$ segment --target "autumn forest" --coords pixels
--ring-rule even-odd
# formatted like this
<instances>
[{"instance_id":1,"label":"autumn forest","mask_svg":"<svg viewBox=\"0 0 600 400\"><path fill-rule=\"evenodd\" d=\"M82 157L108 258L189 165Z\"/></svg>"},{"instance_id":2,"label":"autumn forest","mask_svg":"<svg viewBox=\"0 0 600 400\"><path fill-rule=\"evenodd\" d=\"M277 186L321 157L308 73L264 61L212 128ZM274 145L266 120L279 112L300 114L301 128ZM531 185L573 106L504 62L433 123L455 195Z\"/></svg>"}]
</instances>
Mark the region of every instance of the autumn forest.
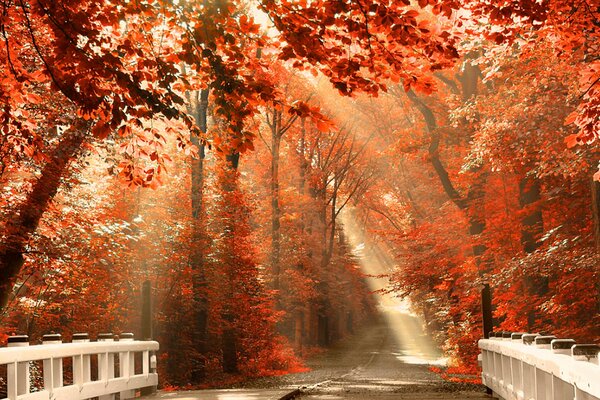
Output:
<instances>
[{"instance_id":1,"label":"autumn forest","mask_svg":"<svg viewBox=\"0 0 600 400\"><path fill-rule=\"evenodd\" d=\"M492 288L494 324L498 330L543 331L591 342L600 342L600 151L600 3L596 0L130 0L2 0L0 32L0 345L12 334L27 334L33 341L52 331L68 337L76 332L140 332L142 282L151 284L154 310L154 336L161 344L158 366L164 387L194 387L305 370L304 359L369 324L379 313L378 295L404 299L448 359L448 373L477 374L477 339L482 337L481 290L485 283ZM386 283L374 289L373 278ZM386 270L368 268L375 262Z\"/></svg>"}]
</instances>

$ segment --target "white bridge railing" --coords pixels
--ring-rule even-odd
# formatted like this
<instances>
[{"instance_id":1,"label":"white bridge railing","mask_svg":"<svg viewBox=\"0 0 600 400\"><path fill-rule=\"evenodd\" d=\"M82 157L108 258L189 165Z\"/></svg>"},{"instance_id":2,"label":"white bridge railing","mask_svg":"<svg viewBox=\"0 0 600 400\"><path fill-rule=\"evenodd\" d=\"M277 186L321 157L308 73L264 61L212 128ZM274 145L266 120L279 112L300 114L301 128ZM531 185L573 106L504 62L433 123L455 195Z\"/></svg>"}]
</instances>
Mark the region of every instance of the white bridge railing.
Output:
<instances>
[{"instance_id":1,"label":"white bridge railing","mask_svg":"<svg viewBox=\"0 0 600 400\"><path fill-rule=\"evenodd\" d=\"M122 334L118 340L113 339L113 334L100 334L97 341L91 343L86 334L75 334L71 343L62 343L60 335L44 335L43 344L29 346L27 336L13 336L8 339L8 347L0 349L0 363L6 370L5 388L8 400L83 400L97 397L101 400L113 400L118 393L120 399L134 398L138 389L157 386L158 380L155 352L160 347L157 341L133 341L133 334ZM43 374L43 387L37 388L32 382L35 372ZM65 374L63 368L66 364L69 370L68 383L65 385Z\"/></svg>"},{"instance_id":2,"label":"white bridge railing","mask_svg":"<svg viewBox=\"0 0 600 400\"><path fill-rule=\"evenodd\" d=\"M497 397L508 400L583 400L600 399L600 368L599 359L600 345L577 344L571 339L557 339L557 337L532 334L500 332L490 334L490 339L483 339L479 341L481 367L483 384L490 388Z\"/></svg>"}]
</instances>

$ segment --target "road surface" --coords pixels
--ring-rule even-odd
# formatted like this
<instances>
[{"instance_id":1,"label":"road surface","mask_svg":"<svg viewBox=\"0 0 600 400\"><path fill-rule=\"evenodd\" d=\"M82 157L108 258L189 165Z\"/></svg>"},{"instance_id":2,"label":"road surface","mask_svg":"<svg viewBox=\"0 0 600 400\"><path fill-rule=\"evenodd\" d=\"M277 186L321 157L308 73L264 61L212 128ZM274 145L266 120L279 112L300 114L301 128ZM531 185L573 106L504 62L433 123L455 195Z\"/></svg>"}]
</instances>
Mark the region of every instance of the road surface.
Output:
<instances>
[{"instance_id":1,"label":"road surface","mask_svg":"<svg viewBox=\"0 0 600 400\"><path fill-rule=\"evenodd\" d=\"M162 392L147 399L176 400L277 400L294 398L300 400L383 400L402 399L438 400L442 399L455 400L478 400L491 399L485 393L484 387L477 385L456 383L444 381L440 376L430 371L430 365L441 362L439 353L429 339L423 334L418 320L406 313L396 312L386 312L380 320L363 329L356 334L341 341L334 347L309 360L307 364L312 370L308 372L260 379L244 383L240 386L217 390L206 390L190 392L168 393Z\"/></svg>"},{"instance_id":2,"label":"road surface","mask_svg":"<svg viewBox=\"0 0 600 400\"><path fill-rule=\"evenodd\" d=\"M332 349L312 359L308 363L312 370L306 373L294 374L276 378L268 378L254 382L253 387L275 387L291 389L300 387L302 394L296 398L302 400L317 400L420 399L424 400L435 399L489 399L483 386L448 382L429 370L430 364L440 363L439 354L428 342L419 329L411 329L410 326L417 323L415 319L407 314L396 314L387 317L365 329L353 337L343 341Z\"/></svg>"}]
</instances>

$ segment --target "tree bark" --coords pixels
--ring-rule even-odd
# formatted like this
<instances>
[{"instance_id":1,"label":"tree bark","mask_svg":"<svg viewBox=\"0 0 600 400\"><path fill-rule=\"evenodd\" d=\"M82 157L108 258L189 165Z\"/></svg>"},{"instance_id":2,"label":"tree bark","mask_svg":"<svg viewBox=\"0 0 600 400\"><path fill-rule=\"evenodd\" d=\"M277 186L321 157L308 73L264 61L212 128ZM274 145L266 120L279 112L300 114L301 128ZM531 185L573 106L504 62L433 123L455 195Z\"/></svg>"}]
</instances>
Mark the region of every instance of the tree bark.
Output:
<instances>
[{"instance_id":1,"label":"tree bark","mask_svg":"<svg viewBox=\"0 0 600 400\"><path fill-rule=\"evenodd\" d=\"M521 179L519 186L519 202L521 209L532 208L521 220L522 227L521 234L521 243L525 252L530 253L534 252L539 246L539 239L543 231L543 221L541 207L534 205L539 202L541 198L540 182L536 177L526 176Z\"/></svg>"},{"instance_id":2,"label":"tree bark","mask_svg":"<svg viewBox=\"0 0 600 400\"><path fill-rule=\"evenodd\" d=\"M306 122L303 117L301 120L301 135L297 149L297 153L299 158L299 171L298 192L302 199L304 199L306 183L306 179L308 164L305 153L306 137ZM294 345L296 350L301 352L303 347L304 342L306 326L304 322L306 318L305 315L310 315L310 308L305 304L298 304L295 314ZM301 206L301 217L299 221L299 230L304 238L305 226L305 208ZM305 268L304 263L300 262L297 267L300 272L304 273Z\"/></svg>"},{"instance_id":3,"label":"tree bark","mask_svg":"<svg viewBox=\"0 0 600 400\"><path fill-rule=\"evenodd\" d=\"M464 101L469 101L473 97L477 95L478 91L478 80L481 76L481 72L478 66L474 65L467 61L464 62L463 69L463 73L459 78L461 85L462 96Z\"/></svg>"},{"instance_id":4,"label":"tree bark","mask_svg":"<svg viewBox=\"0 0 600 400\"><path fill-rule=\"evenodd\" d=\"M231 326L229 326L223 330L222 339L223 367L223 372L228 373L235 373L238 371L237 348L237 337L236 330ZM224 320L230 325L234 325L235 318L231 312L224 315Z\"/></svg>"},{"instance_id":5,"label":"tree bark","mask_svg":"<svg viewBox=\"0 0 600 400\"><path fill-rule=\"evenodd\" d=\"M300 168L299 181L298 186L300 195L304 196L305 192L306 181L306 177L308 168L308 161L305 154L306 140L306 130L305 119L303 118L301 122L301 132L300 143L298 151L300 159ZM303 217L304 215L304 208L303 210Z\"/></svg>"},{"instance_id":6,"label":"tree bark","mask_svg":"<svg viewBox=\"0 0 600 400\"><path fill-rule=\"evenodd\" d=\"M319 282L317 285L317 291L320 295L316 302L314 310L315 314L313 322L314 336L315 342L320 346L326 346L328 335L328 320L327 315L329 311L329 303L328 299L329 293L328 277L330 257L328 250L328 217L327 188L327 179L326 177L321 180L321 187L314 191L316 199L320 202L319 207L319 221L321 225L321 251L320 268L317 273L317 278Z\"/></svg>"},{"instance_id":7,"label":"tree bark","mask_svg":"<svg viewBox=\"0 0 600 400\"><path fill-rule=\"evenodd\" d=\"M528 254L532 253L540 247L539 239L543 231L543 221L542 212L539 203L541 196L541 191L539 179L529 175L525 175L519 183L519 203L522 210L528 209L521 221L521 242L524 252ZM534 271L525 274L525 286L529 296L542 296L548 293L549 287L548 277L544 276L538 272ZM533 306L527 313L527 323L529 331L535 330L538 314Z\"/></svg>"},{"instance_id":8,"label":"tree bark","mask_svg":"<svg viewBox=\"0 0 600 400\"><path fill-rule=\"evenodd\" d=\"M237 347L237 333L235 328L236 320L236 316L231 306L226 304L221 315L225 324L221 338L221 349L223 356L223 371L227 373L234 373L238 371ZM237 172L240 154L236 152L234 152L226 156L227 164L223 176L222 187L224 192L234 192L237 188ZM235 286L234 282L236 273L235 266L231 260L225 264L226 271L228 292L228 296L231 300L235 293ZM236 240L235 222L232 217L227 216L224 228L224 234L229 236L232 243ZM227 251L233 253L234 249L230 247Z\"/></svg>"},{"instance_id":9,"label":"tree bark","mask_svg":"<svg viewBox=\"0 0 600 400\"><path fill-rule=\"evenodd\" d=\"M332 193L331 202L331 214L330 220L328 223L331 227L330 226L329 236L326 254L324 258L324 262L323 266L326 267L329 263L333 255L334 247L335 235L337 215L338 215L336 208L337 202L338 189L339 187L335 180L333 183L334 189Z\"/></svg>"},{"instance_id":10,"label":"tree bark","mask_svg":"<svg viewBox=\"0 0 600 400\"><path fill-rule=\"evenodd\" d=\"M304 318L304 313L298 310L295 314L294 340L294 346L297 351L302 351L303 344Z\"/></svg>"},{"instance_id":11,"label":"tree bark","mask_svg":"<svg viewBox=\"0 0 600 400\"><path fill-rule=\"evenodd\" d=\"M596 251L600 253L600 182L592 180L591 186L592 198L592 205L593 225L594 239Z\"/></svg>"},{"instance_id":12,"label":"tree bark","mask_svg":"<svg viewBox=\"0 0 600 400\"><path fill-rule=\"evenodd\" d=\"M193 341L196 354L192 363L191 379L195 382L200 382L205 376L205 355L207 351L208 311L207 282L204 257L206 247L205 214L203 201L204 187L204 171L205 147L196 135L191 134L190 141L199 148L198 158L192 160L191 167L191 200L192 222L192 245L190 257L190 262L193 273L192 283L193 287L193 298L195 305L195 329ZM203 132L207 132L207 116L209 89L202 89L196 101L193 114L198 128Z\"/></svg>"},{"instance_id":13,"label":"tree bark","mask_svg":"<svg viewBox=\"0 0 600 400\"><path fill-rule=\"evenodd\" d=\"M411 90L406 93L408 97L422 114L426 123L427 129L431 136L431 141L428 149L430 161L439 178L444 190L452 202L454 202L459 209L464 210L468 208L467 202L456 189L450 179L447 171L443 165L439 157L439 148L440 138L437 132L438 127L437 122L432 110Z\"/></svg>"},{"instance_id":14,"label":"tree bark","mask_svg":"<svg viewBox=\"0 0 600 400\"><path fill-rule=\"evenodd\" d=\"M484 232L486 227L484 202L485 198L485 189L488 175L486 171L481 171L481 168L477 168L474 172L476 176L469 189L467 196L467 202L469 205L468 215L469 223L469 235L476 236L480 235ZM488 247L477 239L476 242L473 246L473 252L477 264L479 268L479 273L481 277L489 271L489 260L484 258Z\"/></svg>"},{"instance_id":15,"label":"tree bark","mask_svg":"<svg viewBox=\"0 0 600 400\"><path fill-rule=\"evenodd\" d=\"M270 189L272 214L271 215L271 237L272 241L271 256L271 263L273 278L273 287L276 291L280 289L281 268L281 212L279 182L280 148L283 136L291 127L299 116L291 116L284 121L282 111L273 106L273 112L272 121L267 117L267 123L271 130L271 185ZM278 302L281 296L277 296Z\"/></svg>"},{"instance_id":16,"label":"tree bark","mask_svg":"<svg viewBox=\"0 0 600 400\"><path fill-rule=\"evenodd\" d=\"M280 289L280 281L281 267L280 263L281 241L281 215L280 202L279 179L279 169L280 147L282 137L280 133L281 123L281 113L276 110L274 110L271 128L271 182L270 191L271 189L271 237L272 241L271 256L271 261L273 277L273 287L276 291Z\"/></svg>"},{"instance_id":17,"label":"tree bark","mask_svg":"<svg viewBox=\"0 0 600 400\"><path fill-rule=\"evenodd\" d=\"M466 196L461 195L454 186L445 167L441 161L439 154L440 135L437 132L438 127L437 122L432 110L422 100L418 98L414 92L408 90L407 96L422 114L431 137L431 141L428 149L430 161L440 180L440 182L445 192L453 203L461 210L466 213L469 223L468 231L471 236L477 236L483 233L485 229L485 219L482 208L473 206L481 203L485 195L485 183L487 179L487 174L480 171L481 168L473 169L473 172L477 173L477 179L471 186ZM478 265L483 265L480 270L480 275L484 274L488 268L482 260L485 254L487 247L481 243L475 243L472 250Z\"/></svg>"},{"instance_id":18,"label":"tree bark","mask_svg":"<svg viewBox=\"0 0 600 400\"><path fill-rule=\"evenodd\" d=\"M321 181L321 188L316 190L316 194L315 198L320 202L319 207L319 220L321 227L320 236L321 234L321 255L320 264L321 268L320 273L323 274L329 262L328 253L328 216L327 191L327 178L323 178Z\"/></svg>"},{"instance_id":19,"label":"tree bark","mask_svg":"<svg viewBox=\"0 0 600 400\"><path fill-rule=\"evenodd\" d=\"M63 133L59 142L49 155L49 160L43 168L40 177L35 183L25 201L7 218L6 227L6 238L0 245L0 308L4 308L8 303L13 286L24 263L24 255L30 237L36 230L45 211L59 189L62 179L68 172L69 163L79 156L89 128L89 122L78 119L70 128Z\"/></svg>"}]
</instances>

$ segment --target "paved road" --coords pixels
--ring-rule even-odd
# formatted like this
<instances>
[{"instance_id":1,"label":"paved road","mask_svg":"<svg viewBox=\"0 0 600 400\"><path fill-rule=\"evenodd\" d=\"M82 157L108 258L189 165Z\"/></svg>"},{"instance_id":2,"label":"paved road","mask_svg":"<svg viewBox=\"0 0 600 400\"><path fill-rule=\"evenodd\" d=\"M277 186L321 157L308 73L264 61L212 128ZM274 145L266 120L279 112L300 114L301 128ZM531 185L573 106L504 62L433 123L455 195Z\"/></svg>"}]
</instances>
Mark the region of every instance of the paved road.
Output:
<instances>
[{"instance_id":1,"label":"paved road","mask_svg":"<svg viewBox=\"0 0 600 400\"><path fill-rule=\"evenodd\" d=\"M482 386L447 382L429 370L430 363L439 362L439 354L433 347L426 337L419 333L420 329L411 329L410 327L418 322L407 314L394 314L387 317L363 330L353 337L341 342L334 348L309 361L310 372L256 381L253 387L277 387L290 389L301 386L303 395L296 397L300 400L338 400L345 399L358 400L379 399L383 400L400 399L468 399L472 400L489 399Z\"/></svg>"},{"instance_id":2,"label":"paved road","mask_svg":"<svg viewBox=\"0 0 600 400\"><path fill-rule=\"evenodd\" d=\"M485 394L483 386L447 382L429 370L430 363L439 362L439 354L432 344L421 332L418 322L407 314L393 313L367 327L357 334L342 341L333 348L309 360L308 365L312 370L308 372L260 379L226 390L217 390L175 393L163 393L153 398L167 400L272 400L286 398L293 392L300 388L300 394L293 398L300 400L378 400L406 399L435 400L443 399L454 400L478 400L491 399Z\"/></svg>"},{"instance_id":3,"label":"paved road","mask_svg":"<svg viewBox=\"0 0 600 400\"><path fill-rule=\"evenodd\" d=\"M160 392L153 396L144 397L145 400L231 400L273 400L290 399L293 391L286 390L252 389L229 389L227 390L204 390L181 392L177 393L173 392Z\"/></svg>"},{"instance_id":4,"label":"paved road","mask_svg":"<svg viewBox=\"0 0 600 400\"><path fill-rule=\"evenodd\" d=\"M310 386L299 399L328 400L351 399L487 399L484 389L475 385L468 385L445 382L436 374L430 371L427 362L435 362L435 352L415 354L410 351L411 344L394 333L387 324L382 323L372 327L357 337L355 343L346 343L345 347L338 350L342 353L337 356L344 361L343 365L350 370L315 386Z\"/></svg>"}]
</instances>

